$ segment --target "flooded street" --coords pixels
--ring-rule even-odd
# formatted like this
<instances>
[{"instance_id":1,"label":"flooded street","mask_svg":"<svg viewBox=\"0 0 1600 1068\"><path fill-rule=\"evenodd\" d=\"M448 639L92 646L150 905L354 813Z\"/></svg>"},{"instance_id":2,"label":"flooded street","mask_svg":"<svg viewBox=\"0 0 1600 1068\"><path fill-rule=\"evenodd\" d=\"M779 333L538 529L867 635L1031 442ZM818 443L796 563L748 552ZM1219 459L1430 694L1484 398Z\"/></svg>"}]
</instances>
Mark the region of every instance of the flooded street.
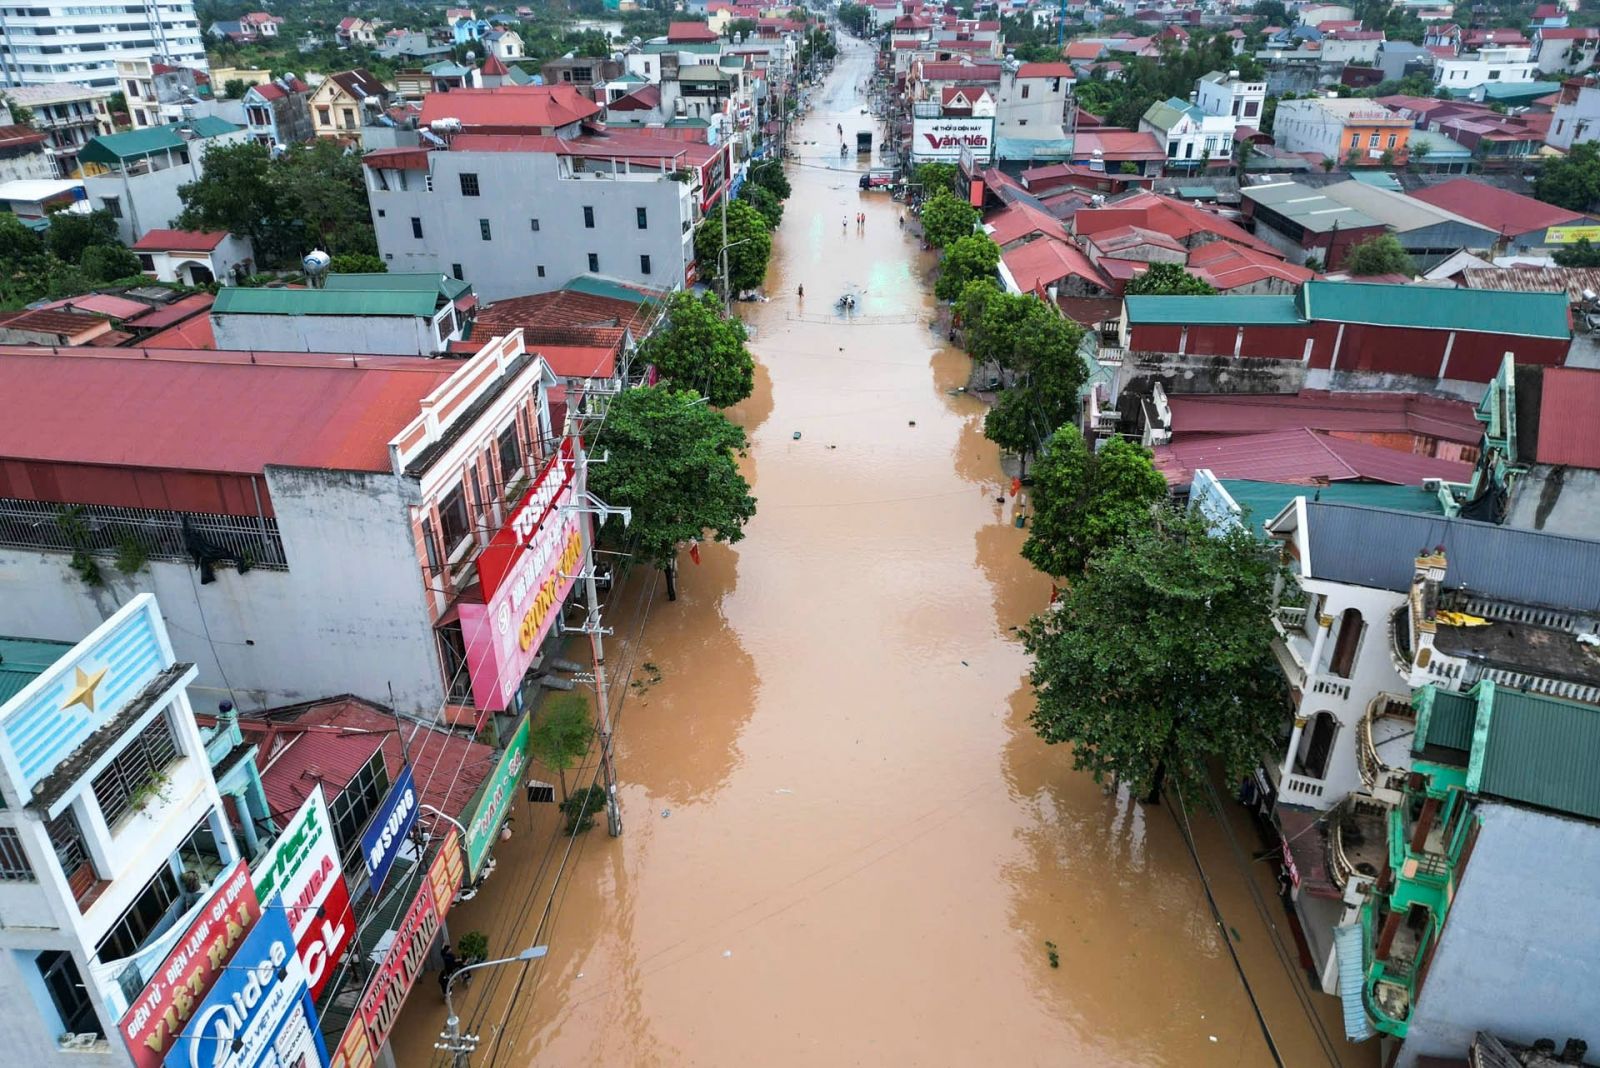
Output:
<instances>
[{"instance_id":1,"label":"flooded street","mask_svg":"<svg viewBox=\"0 0 1600 1068\"><path fill-rule=\"evenodd\" d=\"M683 555L677 603L654 576L635 574L608 603L608 669L633 681L618 718L617 746L625 835L554 836L554 811L517 802L516 831L483 895L449 914L452 934L483 929L497 958L536 941L550 945L545 961L482 972L459 1002L464 1029L483 1036L472 1064L525 1065L1272 1065L1272 1056L1169 811L1104 792L1028 727L1027 662L1014 629L1047 604L1050 584L1023 561L996 449L981 436L983 405L952 390L966 381L969 361L931 329L930 258L896 226L900 207L884 193L858 194L854 133L870 126L855 89L870 76L870 54L856 45L842 60L793 139L792 196L776 239L768 303L739 307L756 334L757 394L730 414L752 437L746 466L759 511L739 545L704 547L699 567ZM1284 1064L1375 1064L1375 1049L1345 1044L1333 998L1300 996L1248 888L1253 879L1291 957L1295 946L1247 821L1232 819L1238 854L1218 822L1194 812L1199 852ZM445 1014L431 974L414 990L393 1042L402 1065L445 1064L431 1047ZM834 299L849 288L861 296L852 322L834 312ZM840 160L838 123L853 151Z\"/></svg>"}]
</instances>

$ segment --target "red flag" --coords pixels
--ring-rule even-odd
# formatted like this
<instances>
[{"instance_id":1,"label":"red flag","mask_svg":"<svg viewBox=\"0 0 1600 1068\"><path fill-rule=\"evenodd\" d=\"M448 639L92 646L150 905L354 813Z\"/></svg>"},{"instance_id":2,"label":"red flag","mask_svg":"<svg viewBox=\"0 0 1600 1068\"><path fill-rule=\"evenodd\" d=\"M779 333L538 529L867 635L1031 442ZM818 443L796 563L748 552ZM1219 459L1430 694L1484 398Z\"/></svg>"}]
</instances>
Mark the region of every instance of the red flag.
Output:
<instances>
[{"instance_id":1,"label":"red flag","mask_svg":"<svg viewBox=\"0 0 1600 1068\"><path fill-rule=\"evenodd\" d=\"M1057 602L1059 597L1059 589L1053 583L1051 586L1051 594L1049 603L1053 604Z\"/></svg>"},{"instance_id":2,"label":"red flag","mask_svg":"<svg viewBox=\"0 0 1600 1068\"><path fill-rule=\"evenodd\" d=\"M1019 477L1013 477L1011 484L1011 496L1015 497L1019 494L1021 487L1021 482Z\"/></svg>"},{"instance_id":3,"label":"red flag","mask_svg":"<svg viewBox=\"0 0 1600 1068\"><path fill-rule=\"evenodd\" d=\"M690 547L689 554L695 564L699 565L701 562L699 547L697 542L692 542Z\"/></svg>"}]
</instances>

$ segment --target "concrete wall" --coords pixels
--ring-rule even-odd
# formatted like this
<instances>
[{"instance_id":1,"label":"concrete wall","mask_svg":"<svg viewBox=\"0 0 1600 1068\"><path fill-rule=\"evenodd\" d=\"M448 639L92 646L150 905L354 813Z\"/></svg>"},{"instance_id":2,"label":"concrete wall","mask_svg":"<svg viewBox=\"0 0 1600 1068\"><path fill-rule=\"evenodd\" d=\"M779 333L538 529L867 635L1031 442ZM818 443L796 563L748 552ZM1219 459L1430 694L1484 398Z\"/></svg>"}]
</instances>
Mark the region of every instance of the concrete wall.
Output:
<instances>
[{"instance_id":1,"label":"concrete wall","mask_svg":"<svg viewBox=\"0 0 1600 1068\"><path fill-rule=\"evenodd\" d=\"M247 131L241 130L217 137L189 143L189 161L183 164L174 153L171 166L166 166L166 157L160 159L161 169L129 175L114 172L84 179L87 197L93 208L103 208L107 198L118 198L121 217L117 221L120 240L130 245L152 229L168 228L183 208L178 192L181 186L197 181L203 173L203 154L210 147L234 143L248 139Z\"/></svg>"},{"instance_id":2,"label":"concrete wall","mask_svg":"<svg viewBox=\"0 0 1600 1068\"><path fill-rule=\"evenodd\" d=\"M1479 804L1482 827L1409 1025L1397 1068L1411 1068L1421 1056L1461 1056L1479 1029L1523 1043L1551 1037L1559 1049L1568 1036L1600 1044L1600 925L1595 922L1594 879L1600 868L1600 825L1488 801Z\"/></svg>"},{"instance_id":3,"label":"concrete wall","mask_svg":"<svg viewBox=\"0 0 1600 1068\"><path fill-rule=\"evenodd\" d=\"M1064 123L1066 101L1071 82L1067 77L1017 79L1011 71L1004 71L1001 76L995 113L997 137L1038 137L1059 136L1059 130L1050 133L1053 127L1058 128Z\"/></svg>"},{"instance_id":4,"label":"concrete wall","mask_svg":"<svg viewBox=\"0 0 1600 1068\"><path fill-rule=\"evenodd\" d=\"M230 313L210 315L218 349L382 354L414 356L434 355L443 349L433 319L416 316L309 316Z\"/></svg>"},{"instance_id":5,"label":"concrete wall","mask_svg":"<svg viewBox=\"0 0 1600 1068\"><path fill-rule=\"evenodd\" d=\"M245 710L347 692L375 701L393 702L408 713L437 714L445 690L407 516L415 494L390 475L269 468L268 485L289 564L288 571L218 569L216 582L204 586L189 563L153 561L132 578L106 566L107 586L91 589L69 570L67 554L0 549L0 632L76 641L141 590L157 594L178 659L196 663L200 678L190 690L196 706L206 711L228 697Z\"/></svg>"},{"instance_id":6,"label":"concrete wall","mask_svg":"<svg viewBox=\"0 0 1600 1068\"><path fill-rule=\"evenodd\" d=\"M693 260L692 232L685 232L683 223L693 218L690 185L653 171L608 177L561 177L562 160L550 153L431 152L434 192L426 192L422 172L382 171L389 188L380 189L376 172L368 171L369 195L379 246L390 271L435 271L451 275L457 264L480 298L487 301L558 289L575 276L593 273L655 288L672 289L683 286L686 268ZM467 198L459 193L461 173L478 175L480 196ZM594 207L595 229L584 226L583 206ZM648 228L638 229L636 208L646 208ZM481 219L490 221L491 240L482 240ZM411 218L421 219L423 237L415 238ZM650 273L641 271L641 254L650 256ZM598 270L590 271L589 252L598 256ZM399 189L400 174L405 174L406 189Z\"/></svg>"},{"instance_id":7,"label":"concrete wall","mask_svg":"<svg viewBox=\"0 0 1600 1068\"><path fill-rule=\"evenodd\" d=\"M0 182L16 180L51 179L55 177L55 168L50 158L40 147L39 151L20 154L10 158L0 158Z\"/></svg>"}]
</instances>

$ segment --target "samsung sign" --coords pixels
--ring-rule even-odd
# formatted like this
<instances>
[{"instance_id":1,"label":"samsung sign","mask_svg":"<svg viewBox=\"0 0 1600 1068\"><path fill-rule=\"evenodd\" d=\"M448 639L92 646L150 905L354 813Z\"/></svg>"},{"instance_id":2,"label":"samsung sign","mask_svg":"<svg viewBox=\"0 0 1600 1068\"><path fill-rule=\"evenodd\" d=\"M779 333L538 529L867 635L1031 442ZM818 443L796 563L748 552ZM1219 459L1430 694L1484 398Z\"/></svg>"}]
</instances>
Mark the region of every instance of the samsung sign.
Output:
<instances>
[{"instance_id":1,"label":"samsung sign","mask_svg":"<svg viewBox=\"0 0 1600 1068\"><path fill-rule=\"evenodd\" d=\"M417 818L419 804L411 768L407 764L392 787L361 839L363 857L374 894L378 891Z\"/></svg>"},{"instance_id":2,"label":"samsung sign","mask_svg":"<svg viewBox=\"0 0 1600 1068\"><path fill-rule=\"evenodd\" d=\"M911 155L913 163L937 161L954 162L960 158L963 149L969 149L976 161L986 163L992 161L994 145L994 120L990 118L950 118L918 117L913 120Z\"/></svg>"}]
</instances>

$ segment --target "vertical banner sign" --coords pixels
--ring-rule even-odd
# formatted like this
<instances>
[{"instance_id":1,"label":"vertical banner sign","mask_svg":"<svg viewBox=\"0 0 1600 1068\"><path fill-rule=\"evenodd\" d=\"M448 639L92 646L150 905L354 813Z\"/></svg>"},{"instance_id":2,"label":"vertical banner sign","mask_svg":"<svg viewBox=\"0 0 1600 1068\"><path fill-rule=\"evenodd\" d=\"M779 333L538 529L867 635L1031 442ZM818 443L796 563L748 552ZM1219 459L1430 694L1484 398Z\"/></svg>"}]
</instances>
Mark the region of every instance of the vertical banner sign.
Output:
<instances>
[{"instance_id":1,"label":"vertical banner sign","mask_svg":"<svg viewBox=\"0 0 1600 1068\"><path fill-rule=\"evenodd\" d=\"M319 996L333 974L333 968L354 935L355 925L328 810L319 784L310 795L255 870L254 878L257 896L263 901L279 896L304 967L313 999Z\"/></svg>"},{"instance_id":2,"label":"vertical banner sign","mask_svg":"<svg viewBox=\"0 0 1600 1068\"><path fill-rule=\"evenodd\" d=\"M464 845L469 878L475 878L496 839L503 820L518 790L522 771L526 765L531 719L525 715L509 741L493 773L484 785L478 805L468 826Z\"/></svg>"},{"instance_id":3,"label":"vertical banner sign","mask_svg":"<svg viewBox=\"0 0 1600 1068\"><path fill-rule=\"evenodd\" d=\"M583 554L578 515L561 513L560 508L570 501L573 481L572 448L569 438L540 474L519 505L481 554L476 566L486 603L462 603L459 608L474 703L482 711L503 711L512 704L521 679L552 626L574 584Z\"/></svg>"},{"instance_id":4,"label":"vertical banner sign","mask_svg":"<svg viewBox=\"0 0 1600 1068\"><path fill-rule=\"evenodd\" d=\"M246 863L241 859L213 892L120 1021L119 1029L137 1068L157 1068L194 1016L195 1011L262 914Z\"/></svg>"},{"instance_id":5,"label":"vertical banner sign","mask_svg":"<svg viewBox=\"0 0 1600 1068\"><path fill-rule=\"evenodd\" d=\"M388 953L373 974L351 1020L329 1060L329 1068L372 1068L378 1052L382 1050L409 992L426 963L428 950L452 903L455 888L460 885L462 865L459 833L452 827L422 881L417 894L401 920Z\"/></svg>"},{"instance_id":6,"label":"vertical banner sign","mask_svg":"<svg viewBox=\"0 0 1600 1068\"><path fill-rule=\"evenodd\" d=\"M376 895L417 818L419 802L416 791L411 767L406 764L361 838L363 859L369 876L372 893Z\"/></svg>"},{"instance_id":7,"label":"vertical banner sign","mask_svg":"<svg viewBox=\"0 0 1600 1068\"><path fill-rule=\"evenodd\" d=\"M320 1068L327 1060L307 982L282 902L275 897L264 908L261 920L243 943L163 1063L168 1068Z\"/></svg>"}]
</instances>

